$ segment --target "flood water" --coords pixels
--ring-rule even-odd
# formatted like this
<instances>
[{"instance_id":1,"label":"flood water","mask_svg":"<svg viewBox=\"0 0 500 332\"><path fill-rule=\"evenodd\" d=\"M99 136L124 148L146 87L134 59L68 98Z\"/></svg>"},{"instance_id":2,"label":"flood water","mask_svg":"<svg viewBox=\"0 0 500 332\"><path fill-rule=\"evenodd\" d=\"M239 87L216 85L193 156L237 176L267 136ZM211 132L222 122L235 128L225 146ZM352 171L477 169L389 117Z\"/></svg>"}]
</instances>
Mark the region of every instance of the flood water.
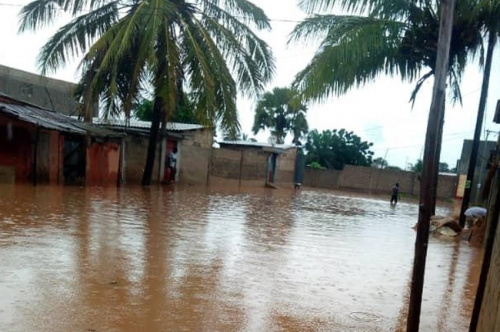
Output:
<instances>
[{"instance_id":1,"label":"flood water","mask_svg":"<svg viewBox=\"0 0 500 332\"><path fill-rule=\"evenodd\" d=\"M413 228L418 213L416 204L401 202L394 209L384 200L323 191L303 190L297 194L286 190L258 189L223 190L191 187L139 188L97 188L0 186L0 331L11 332L54 331L208 331L405 331L415 236ZM420 331L467 331L479 273L481 253L466 243L430 237ZM448 214L448 210L442 206L437 214Z\"/></svg>"}]
</instances>

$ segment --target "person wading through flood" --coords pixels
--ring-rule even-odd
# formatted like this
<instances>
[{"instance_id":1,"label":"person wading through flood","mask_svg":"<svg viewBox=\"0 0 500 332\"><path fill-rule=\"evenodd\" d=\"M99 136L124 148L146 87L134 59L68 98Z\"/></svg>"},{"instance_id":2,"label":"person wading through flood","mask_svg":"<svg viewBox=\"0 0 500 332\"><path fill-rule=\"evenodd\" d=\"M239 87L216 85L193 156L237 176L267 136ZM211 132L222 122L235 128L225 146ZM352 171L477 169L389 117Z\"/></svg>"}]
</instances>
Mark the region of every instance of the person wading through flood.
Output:
<instances>
[{"instance_id":1,"label":"person wading through flood","mask_svg":"<svg viewBox=\"0 0 500 332\"><path fill-rule=\"evenodd\" d=\"M396 205L398 201L399 195L399 183L396 183L392 188L391 200L390 201L391 205Z\"/></svg>"},{"instance_id":2,"label":"person wading through flood","mask_svg":"<svg viewBox=\"0 0 500 332\"><path fill-rule=\"evenodd\" d=\"M174 182L177 169L176 167L177 161L177 149L175 146L172 151L170 153L168 157L168 166L170 170L169 182Z\"/></svg>"}]
</instances>

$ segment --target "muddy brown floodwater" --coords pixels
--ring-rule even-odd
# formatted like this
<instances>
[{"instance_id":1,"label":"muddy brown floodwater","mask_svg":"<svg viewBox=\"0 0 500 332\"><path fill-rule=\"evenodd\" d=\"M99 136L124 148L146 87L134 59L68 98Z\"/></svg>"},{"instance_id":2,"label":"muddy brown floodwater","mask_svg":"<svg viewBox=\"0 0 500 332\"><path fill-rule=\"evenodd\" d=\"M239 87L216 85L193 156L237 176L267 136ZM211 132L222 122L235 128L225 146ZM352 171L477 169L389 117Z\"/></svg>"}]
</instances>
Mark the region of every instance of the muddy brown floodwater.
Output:
<instances>
[{"instance_id":1,"label":"muddy brown floodwater","mask_svg":"<svg viewBox=\"0 0 500 332\"><path fill-rule=\"evenodd\" d=\"M411 228L417 220L417 205L402 202L392 209L388 201L330 192L304 190L297 194L286 190L225 190L189 187L143 189L139 187L111 188L40 187L0 185L0 332L67 331L153 331L404 331L412 268L415 233ZM481 252L465 243L430 237L420 331L467 331L479 272ZM450 211L442 207L437 213L445 214Z\"/></svg>"}]
</instances>

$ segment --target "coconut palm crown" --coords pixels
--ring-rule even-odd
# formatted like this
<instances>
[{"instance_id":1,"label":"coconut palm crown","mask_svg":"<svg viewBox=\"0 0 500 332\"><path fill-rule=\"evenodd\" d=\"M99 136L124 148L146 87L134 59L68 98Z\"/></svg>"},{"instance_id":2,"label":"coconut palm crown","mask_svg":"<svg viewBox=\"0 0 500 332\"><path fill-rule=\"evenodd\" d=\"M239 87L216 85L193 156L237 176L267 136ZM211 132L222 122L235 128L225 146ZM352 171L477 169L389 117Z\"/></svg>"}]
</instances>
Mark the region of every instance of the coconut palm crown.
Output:
<instances>
[{"instance_id":1,"label":"coconut palm crown","mask_svg":"<svg viewBox=\"0 0 500 332\"><path fill-rule=\"evenodd\" d=\"M386 74L391 76L398 75L405 81L412 82L418 80L409 100L414 102L420 87L435 71L439 26L439 1L435 0L420 1L400 0L302 0L299 5L312 15L296 26L291 35L289 42L319 39L321 43L314 57L306 67L296 75L294 85L304 96L308 100L321 100L332 95L341 95L352 88L361 86L376 79L379 75ZM448 72L448 77L452 101L461 101L460 83L463 72L468 62L478 54L482 55L483 47L482 31L483 23L474 13L478 0L458 0L456 6ZM347 15L327 14L336 8L348 13ZM313 14L318 11L324 14Z\"/></svg>"},{"instance_id":2,"label":"coconut palm crown","mask_svg":"<svg viewBox=\"0 0 500 332\"><path fill-rule=\"evenodd\" d=\"M83 56L80 66L82 74L78 91L87 119L96 102L101 102L101 108L108 114L115 115L123 113L129 118L133 103L144 88L153 88L156 108L160 113L163 122L171 116L185 90L189 94L196 108L195 112L201 123L214 126L219 123L224 130L237 130L239 126L236 109L237 90L243 94L253 96L261 92L265 83L271 79L274 71L274 60L268 45L255 34L252 29L270 29L269 20L260 8L245 0L36 0L23 7L20 13L20 31L38 30L52 24L62 12L72 15L72 20L57 31L42 48L38 60L42 73L55 70L63 66L75 57Z\"/></svg>"}]
</instances>

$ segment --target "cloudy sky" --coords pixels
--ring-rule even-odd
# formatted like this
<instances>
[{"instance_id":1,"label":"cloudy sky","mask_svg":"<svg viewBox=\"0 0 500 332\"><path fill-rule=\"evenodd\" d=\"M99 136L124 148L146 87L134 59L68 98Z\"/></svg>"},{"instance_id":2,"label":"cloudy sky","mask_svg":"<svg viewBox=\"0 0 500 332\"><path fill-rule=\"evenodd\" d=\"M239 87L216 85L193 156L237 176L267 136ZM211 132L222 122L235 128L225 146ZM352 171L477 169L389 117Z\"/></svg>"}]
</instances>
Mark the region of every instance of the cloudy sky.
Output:
<instances>
[{"instance_id":1,"label":"cloudy sky","mask_svg":"<svg viewBox=\"0 0 500 332\"><path fill-rule=\"evenodd\" d=\"M413 163L423 155L423 147L432 92L432 79L424 85L413 108L408 102L414 83L402 83L400 79L381 76L371 83L337 98L332 98L320 104L309 104L308 119L310 129L324 130L345 128L352 131L363 139L374 143L373 150L376 157L382 157L388 160L389 164L404 168L409 163ZM305 14L296 7L296 0L271 1L267 0L251 0L265 11L272 22L272 31L259 34L272 46L277 66L275 78L268 88L289 86L295 74L305 66L315 53L314 41L307 45L287 44L288 35L298 21L304 18ZM36 57L42 45L55 32L56 27L46 29L35 34L31 33L17 34L18 13L22 5L27 4L29 0L0 0L0 26L2 33L2 48L0 48L0 64L37 73ZM460 155L463 139L473 139L481 82L481 73L477 65L470 65L466 71L462 84L463 106L447 104L441 160L453 167ZM488 135L488 140L496 140L500 126L492 122L496 102L500 97L500 84L494 84L498 81L500 70L499 55L497 52L492 70L493 79L491 84L483 128L482 140L486 137L485 130L494 131ZM244 132L252 136L251 130L256 100L240 99L238 103L240 121ZM76 70L78 58L72 64L48 76L69 81L77 81ZM267 141L269 133L263 131L255 137L260 141ZM61 23L67 18L62 17Z\"/></svg>"}]
</instances>

